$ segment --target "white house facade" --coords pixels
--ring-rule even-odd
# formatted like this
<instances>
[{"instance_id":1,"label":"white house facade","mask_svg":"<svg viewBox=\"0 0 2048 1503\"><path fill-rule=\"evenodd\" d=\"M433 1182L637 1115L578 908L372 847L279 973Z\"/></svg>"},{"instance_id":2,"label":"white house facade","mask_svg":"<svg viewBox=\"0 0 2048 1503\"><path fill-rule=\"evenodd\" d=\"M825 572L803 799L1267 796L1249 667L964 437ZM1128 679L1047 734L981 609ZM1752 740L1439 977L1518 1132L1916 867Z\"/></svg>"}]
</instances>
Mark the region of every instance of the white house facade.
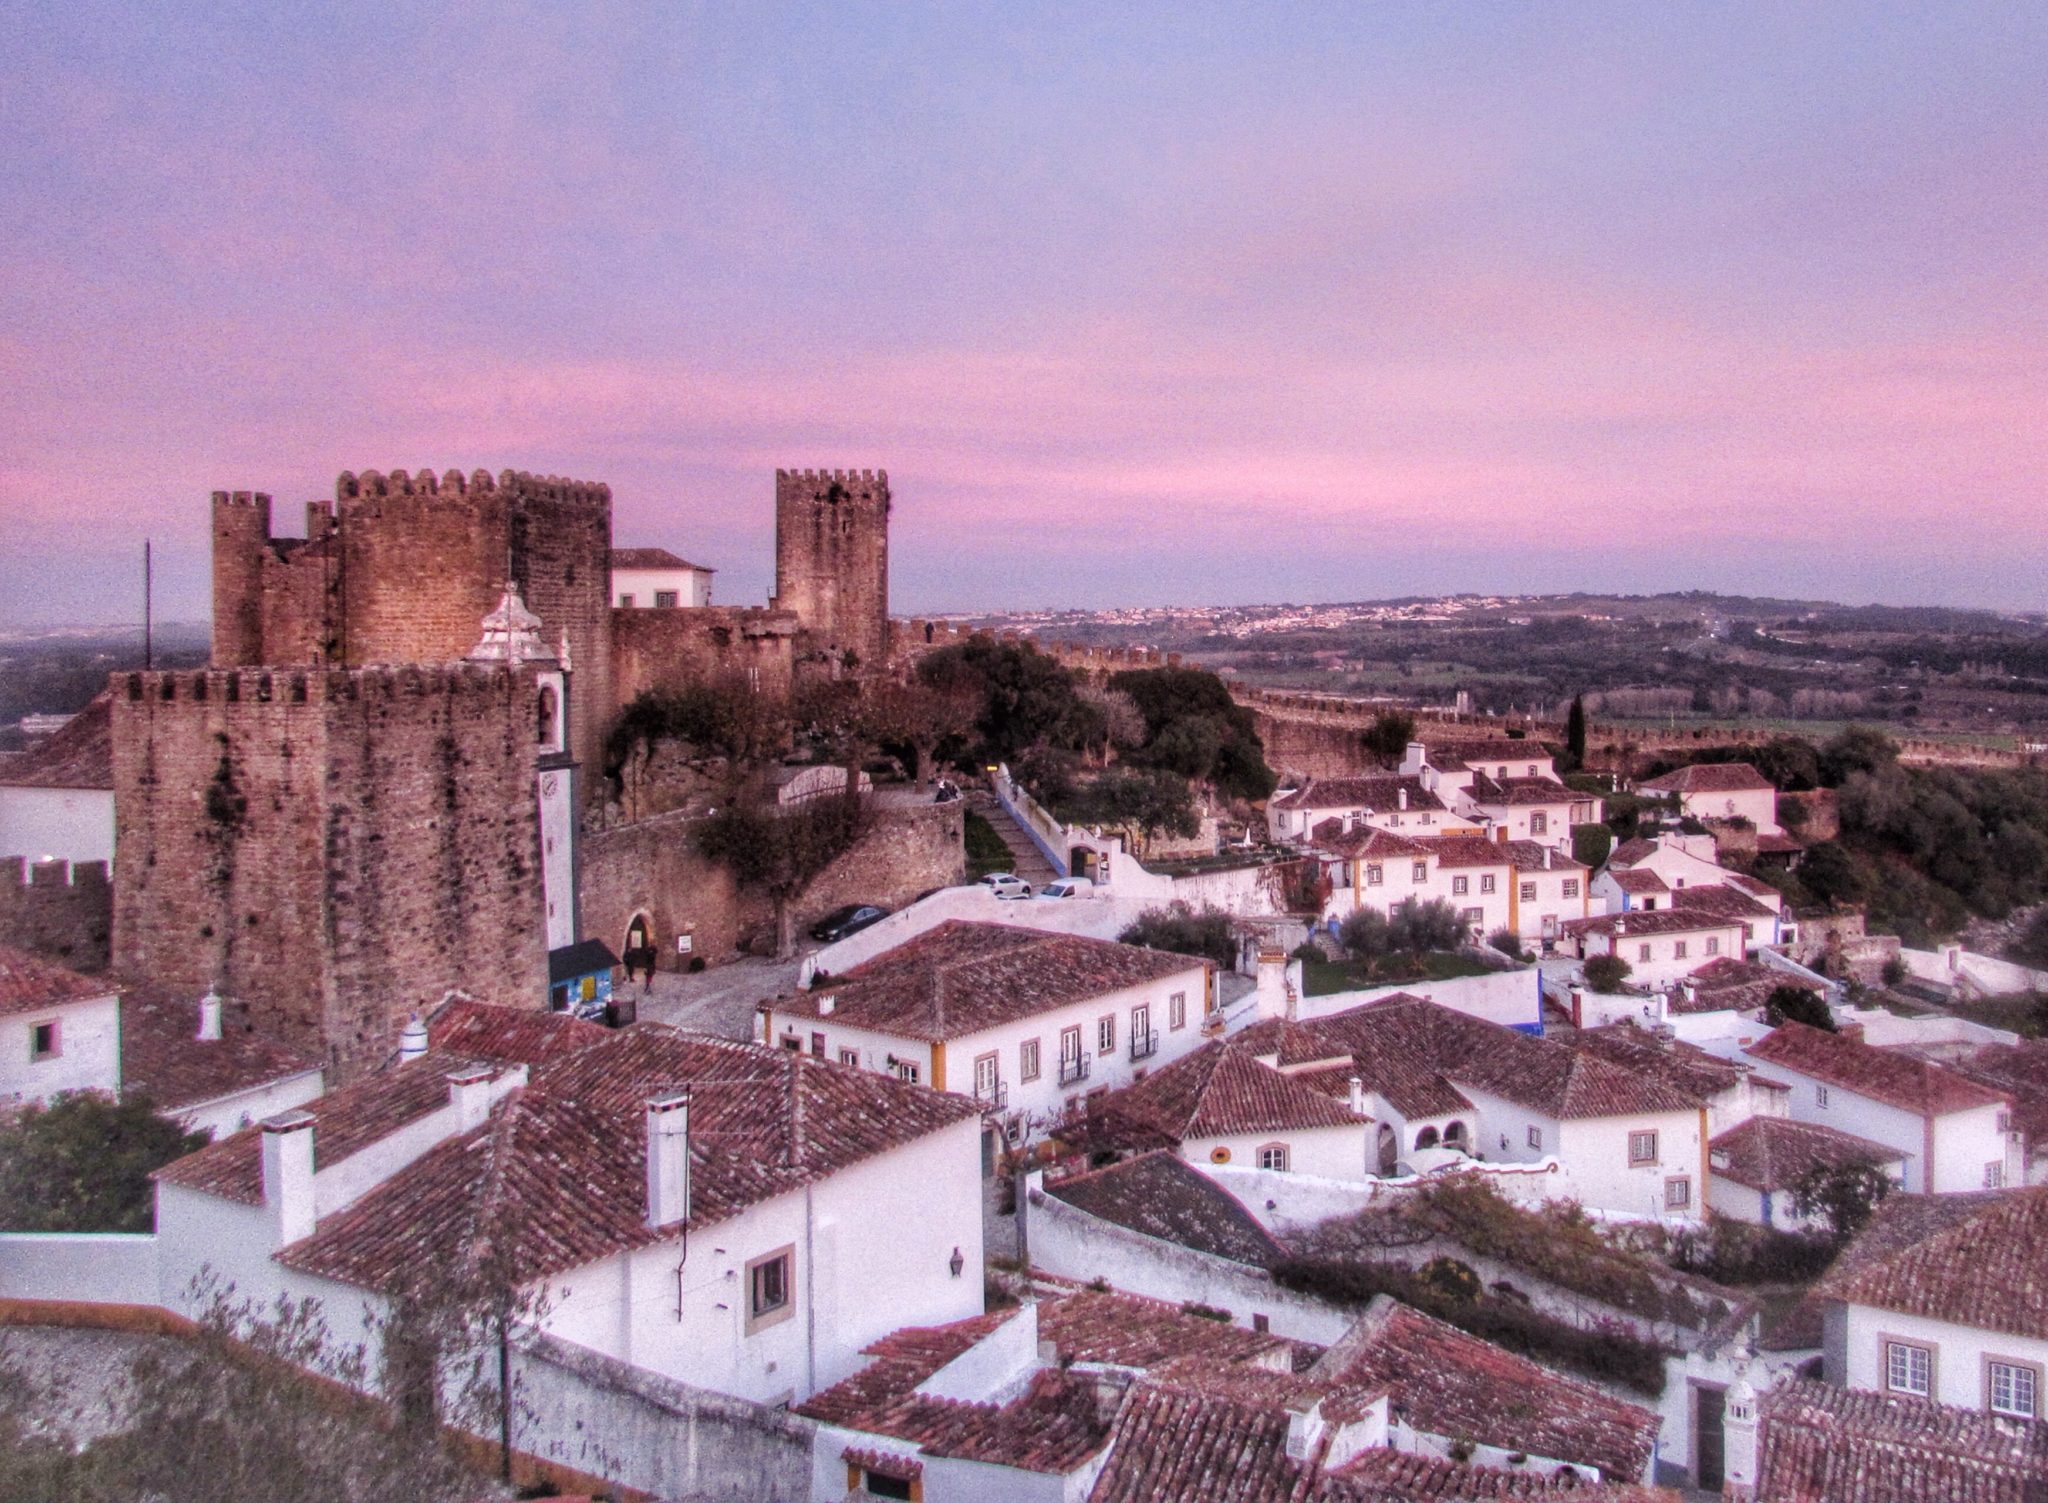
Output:
<instances>
[{"instance_id":1,"label":"white house facade","mask_svg":"<svg viewBox=\"0 0 2048 1503\"><path fill-rule=\"evenodd\" d=\"M654 548L612 549L610 571L610 590L613 607L623 609L661 609L710 606L713 569L689 563L666 549Z\"/></svg>"},{"instance_id":2,"label":"white house facade","mask_svg":"<svg viewBox=\"0 0 2048 1503\"><path fill-rule=\"evenodd\" d=\"M117 990L103 979L86 977L23 951L0 946L0 1103L46 1102L61 1092L84 1090L116 1091L120 1081L120 1004Z\"/></svg>"}]
</instances>

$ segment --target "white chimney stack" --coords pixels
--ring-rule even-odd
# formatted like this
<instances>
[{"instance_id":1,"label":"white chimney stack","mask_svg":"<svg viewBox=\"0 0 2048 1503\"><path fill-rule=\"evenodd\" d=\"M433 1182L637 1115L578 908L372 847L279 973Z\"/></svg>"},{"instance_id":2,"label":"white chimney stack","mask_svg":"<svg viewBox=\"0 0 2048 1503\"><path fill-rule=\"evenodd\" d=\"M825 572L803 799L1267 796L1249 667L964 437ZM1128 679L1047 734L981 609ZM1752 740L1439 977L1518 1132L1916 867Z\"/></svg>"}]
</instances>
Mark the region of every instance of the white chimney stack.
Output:
<instances>
[{"instance_id":1,"label":"white chimney stack","mask_svg":"<svg viewBox=\"0 0 2048 1503\"><path fill-rule=\"evenodd\" d=\"M222 1037L222 999L216 990L210 989L208 993L200 999L197 1037L199 1041L219 1041Z\"/></svg>"},{"instance_id":2,"label":"white chimney stack","mask_svg":"<svg viewBox=\"0 0 2048 1503\"><path fill-rule=\"evenodd\" d=\"M302 1110L292 1110L261 1121L263 1202L270 1218L275 1246L283 1247L311 1235L316 1225L314 1186L314 1115Z\"/></svg>"},{"instance_id":3,"label":"white chimney stack","mask_svg":"<svg viewBox=\"0 0 2048 1503\"><path fill-rule=\"evenodd\" d=\"M1543 848L1544 860L1544 866L1547 871L1553 867L1554 848L1548 845Z\"/></svg>"},{"instance_id":4,"label":"white chimney stack","mask_svg":"<svg viewBox=\"0 0 2048 1503\"><path fill-rule=\"evenodd\" d=\"M647 1146L647 1224L657 1229L690 1218L689 1117L690 1092L683 1087L649 1099L646 1108Z\"/></svg>"},{"instance_id":5,"label":"white chimney stack","mask_svg":"<svg viewBox=\"0 0 2048 1503\"><path fill-rule=\"evenodd\" d=\"M1626 913L1617 913L1615 917L1613 932L1615 936L1623 936L1627 933Z\"/></svg>"},{"instance_id":6,"label":"white chimney stack","mask_svg":"<svg viewBox=\"0 0 2048 1503\"><path fill-rule=\"evenodd\" d=\"M429 1041L428 1029L416 1011L409 1018L400 1035L399 1058L401 1063L420 1057L428 1051Z\"/></svg>"},{"instance_id":7,"label":"white chimney stack","mask_svg":"<svg viewBox=\"0 0 2048 1503\"><path fill-rule=\"evenodd\" d=\"M1406 810L1409 805L1409 795L1406 786L1402 785L1397 788L1397 802L1399 809Z\"/></svg>"},{"instance_id":8,"label":"white chimney stack","mask_svg":"<svg viewBox=\"0 0 2048 1503\"><path fill-rule=\"evenodd\" d=\"M1326 1423L1321 1411L1321 1397L1305 1408L1291 1406L1288 1411L1288 1426L1284 1449L1288 1459L1305 1462L1311 1457L1325 1430Z\"/></svg>"},{"instance_id":9,"label":"white chimney stack","mask_svg":"<svg viewBox=\"0 0 2048 1503\"><path fill-rule=\"evenodd\" d=\"M1365 1115L1365 1094L1361 1077L1354 1074L1348 1079L1348 1102L1350 1110L1354 1113L1361 1116Z\"/></svg>"},{"instance_id":10,"label":"white chimney stack","mask_svg":"<svg viewBox=\"0 0 2048 1503\"><path fill-rule=\"evenodd\" d=\"M818 997L816 1004L818 1013L822 1017L831 1016L835 1010L836 998L834 994L828 993Z\"/></svg>"},{"instance_id":11,"label":"white chimney stack","mask_svg":"<svg viewBox=\"0 0 2048 1503\"><path fill-rule=\"evenodd\" d=\"M445 1078L449 1089L449 1100L456 1110L459 1132L468 1132L488 1120L492 1098L491 1085L495 1073L490 1067L480 1065L449 1073Z\"/></svg>"}]
</instances>

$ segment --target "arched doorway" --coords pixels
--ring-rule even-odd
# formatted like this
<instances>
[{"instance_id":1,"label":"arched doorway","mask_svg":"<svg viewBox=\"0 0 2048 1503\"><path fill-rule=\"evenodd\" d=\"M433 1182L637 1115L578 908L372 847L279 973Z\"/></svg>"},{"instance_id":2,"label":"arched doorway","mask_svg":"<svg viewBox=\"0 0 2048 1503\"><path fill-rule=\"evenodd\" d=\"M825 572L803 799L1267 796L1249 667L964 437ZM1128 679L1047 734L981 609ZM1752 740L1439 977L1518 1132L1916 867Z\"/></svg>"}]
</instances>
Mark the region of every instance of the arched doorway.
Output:
<instances>
[{"instance_id":1,"label":"arched doorway","mask_svg":"<svg viewBox=\"0 0 2048 1503\"><path fill-rule=\"evenodd\" d=\"M649 915L637 911L628 925L621 956L629 981L637 971L651 981L657 957Z\"/></svg>"}]
</instances>

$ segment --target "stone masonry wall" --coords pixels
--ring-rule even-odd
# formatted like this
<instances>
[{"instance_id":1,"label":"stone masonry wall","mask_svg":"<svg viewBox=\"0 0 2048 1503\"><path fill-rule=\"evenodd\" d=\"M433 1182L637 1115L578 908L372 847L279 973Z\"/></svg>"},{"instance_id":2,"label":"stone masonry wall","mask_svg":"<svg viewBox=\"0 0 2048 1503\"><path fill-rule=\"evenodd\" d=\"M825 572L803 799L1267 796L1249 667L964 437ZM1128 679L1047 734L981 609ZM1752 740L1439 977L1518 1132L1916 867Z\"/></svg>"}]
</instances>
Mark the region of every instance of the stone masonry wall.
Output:
<instances>
[{"instance_id":1,"label":"stone masonry wall","mask_svg":"<svg viewBox=\"0 0 2048 1503\"><path fill-rule=\"evenodd\" d=\"M0 943L42 955L78 972L92 973L104 970L109 963L112 914L112 891L105 862L40 862L25 870L22 856L0 859Z\"/></svg>"},{"instance_id":2,"label":"stone masonry wall","mask_svg":"<svg viewBox=\"0 0 2048 1503\"><path fill-rule=\"evenodd\" d=\"M680 609L612 609L611 616L613 690L621 707L648 689L668 689L729 674L743 675L761 693L782 697L791 690L797 619L792 612L751 608L707 607Z\"/></svg>"},{"instance_id":3,"label":"stone masonry wall","mask_svg":"<svg viewBox=\"0 0 2048 1503\"><path fill-rule=\"evenodd\" d=\"M200 990L212 984L247 1006L260 1027L323 1058L339 1080L386 1058L406 1017L458 987L486 1000L540 1008L546 995L533 735L536 689L527 675L466 667L116 675L112 690L117 825L114 966L124 976Z\"/></svg>"},{"instance_id":4,"label":"stone masonry wall","mask_svg":"<svg viewBox=\"0 0 2048 1503\"><path fill-rule=\"evenodd\" d=\"M887 528L891 499L886 471L859 470L776 471L776 580L773 606L795 613L807 634L809 650L831 657L850 651L866 669L883 666L889 654Z\"/></svg>"}]
</instances>

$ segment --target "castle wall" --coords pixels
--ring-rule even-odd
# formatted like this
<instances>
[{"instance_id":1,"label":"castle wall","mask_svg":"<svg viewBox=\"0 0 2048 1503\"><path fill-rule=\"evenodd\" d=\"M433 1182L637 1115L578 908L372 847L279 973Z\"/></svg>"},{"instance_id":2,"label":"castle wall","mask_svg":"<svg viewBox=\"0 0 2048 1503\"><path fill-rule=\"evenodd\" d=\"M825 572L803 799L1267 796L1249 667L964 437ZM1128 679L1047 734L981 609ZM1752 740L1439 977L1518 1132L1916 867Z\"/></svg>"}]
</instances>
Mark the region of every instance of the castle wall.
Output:
<instances>
[{"instance_id":1,"label":"castle wall","mask_svg":"<svg viewBox=\"0 0 2048 1503\"><path fill-rule=\"evenodd\" d=\"M31 951L86 974L104 970L109 963L113 895L105 861L68 863L59 859L26 867L21 856L0 859L0 944Z\"/></svg>"},{"instance_id":2,"label":"castle wall","mask_svg":"<svg viewBox=\"0 0 2048 1503\"><path fill-rule=\"evenodd\" d=\"M743 676L762 693L780 697L790 693L798 619L790 612L752 608L704 607L685 610L612 609L611 620L613 690L622 707L649 689L668 689L729 675Z\"/></svg>"},{"instance_id":3,"label":"castle wall","mask_svg":"<svg viewBox=\"0 0 2048 1503\"><path fill-rule=\"evenodd\" d=\"M807 651L835 659L850 651L864 669L880 668L889 655L887 525L891 502L886 471L776 471L776 585L773 607L794 612L808 635Z\"/></svg>"},{"instance_id":4,"label":"castle wall","mask_svg":"<svg viewBox=\"0 0 2048 1503\"><path fill-rule=\"evenodd\" d=\"M384 1059L408 1013L434 1005L452 987L507 1005L544 1006L546 983L535 788L534 687L527 675L470 667L123 674L113 680L115 795L122 838L117 854L113 943L116 970L127 976L201 991L211 984L248 1005L259 1026L325 1059L337 1080Z\"/></svg>"}]
</instances>

